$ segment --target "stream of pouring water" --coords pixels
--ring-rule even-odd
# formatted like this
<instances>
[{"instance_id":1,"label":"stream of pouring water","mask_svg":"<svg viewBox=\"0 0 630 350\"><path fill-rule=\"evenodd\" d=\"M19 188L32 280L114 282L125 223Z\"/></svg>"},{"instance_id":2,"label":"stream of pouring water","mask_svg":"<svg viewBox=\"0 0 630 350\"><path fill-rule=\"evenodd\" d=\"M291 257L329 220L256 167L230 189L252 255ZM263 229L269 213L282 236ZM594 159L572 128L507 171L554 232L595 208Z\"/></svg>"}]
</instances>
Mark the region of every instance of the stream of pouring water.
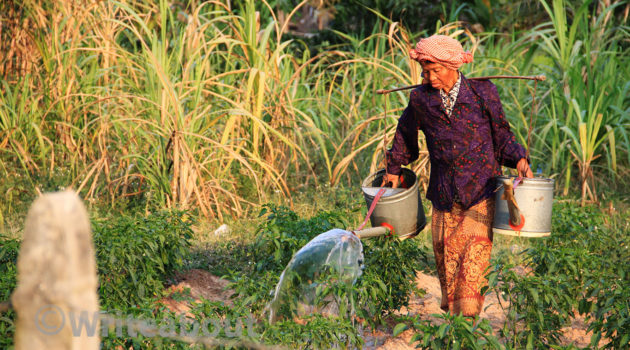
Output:
<instances>
[{"instance_id":1,"label":"stream of pouring water","mask_svg":"<svg viewBox=\"0 0 630 350\"><path fill-rule=\"evenodd\" d=\"M299 314L298 305L314 306L317 288L322 285L316 281L322 274L332 270L340 278L337 280L348 286L352 286L361 274L363 266L363 247L359 238L350 232L342 229L334 229L318 235L296 253L282 273L275 289L274 297L269 306L269 321L272 323L278 320L281 316L285 316L283 311L288 307L290 314ZM293 305L295 299L297 299L297 305Z\"/></svg>"}]
</instances>

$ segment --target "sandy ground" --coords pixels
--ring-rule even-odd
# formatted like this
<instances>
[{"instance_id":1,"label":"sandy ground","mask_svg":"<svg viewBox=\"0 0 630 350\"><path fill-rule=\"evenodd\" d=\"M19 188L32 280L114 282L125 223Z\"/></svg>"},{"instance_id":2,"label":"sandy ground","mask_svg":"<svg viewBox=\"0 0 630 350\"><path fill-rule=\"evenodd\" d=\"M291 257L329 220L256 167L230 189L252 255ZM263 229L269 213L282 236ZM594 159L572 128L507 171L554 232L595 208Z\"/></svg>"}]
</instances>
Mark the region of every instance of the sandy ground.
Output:
<instances>
[{"instance_id":1,"label":"sandy ground","mask_svg":"<svg viewBox=\"0 0 630 350\"><path fill-rule=\"evenodd\" d=\"M170 309L178 313L188 313L192 302L198 301L202 298L215 301L222 301L229 305L231 292L225 289L228 282L203 270L195 269L178 274L176 278L177 284L169 287L170 295L160 301ZM413 296L408 307L400 310L399 314L412 316L419 315L421 320L441 321L430 315L443 313L439 306L441 295L438 278L418 271L416 279L417 286L427 292L423 297ZM397 337L391 337L392 327L396 325L393 321L389 328L385 330L379 330L373 333L369 331L364 333L365 344L364 349L416 349L409 343L414 331L409 330L404 332ZM589 344L591 334L586 332L587 327L582 317L576 317L570 326L563 329L563 345L573 344L579 347L584 347ZM499 335L499 329L503 326L506 316L498 301L496 293L486 297L484 309L480 316L489 321L494 331L495 335ZM506 307L505 301L502 301L504 307Z\"/></svg>"}]
</instances>

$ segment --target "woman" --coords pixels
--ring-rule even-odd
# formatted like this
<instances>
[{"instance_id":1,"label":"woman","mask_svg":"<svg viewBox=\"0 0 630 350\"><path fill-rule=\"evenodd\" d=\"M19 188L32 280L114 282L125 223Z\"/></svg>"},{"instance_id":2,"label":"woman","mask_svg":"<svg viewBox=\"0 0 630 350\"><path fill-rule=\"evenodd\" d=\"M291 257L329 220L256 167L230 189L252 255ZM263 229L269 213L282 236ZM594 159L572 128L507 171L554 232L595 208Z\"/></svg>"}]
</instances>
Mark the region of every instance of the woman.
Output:
<instances>
[{"instance_id":1,"label":"woman","mask_svg":"<svg viewBox=\"0 0 630 350\"><path fill-rule=\"evenodd\" d=\"M399 120L392 148L387 153L388 167L384 182L391 182L394 188L398 186L402 165L407 165L418 158L418 130L422 130L425 136L431 163L431 172L426 198L432 201L432 230L433 246L442 293L441 308L454 314L460 313L465 316L477 316L482 310L484 298L480 291L487 282L483 274L489 263L492 245L492 225L494 213L494 201L495 177L501 175L501 166L517 168L519 176L532 177L525 149L517 143L505 118L496 87L488 80L475 81L466 79L458 70L462 64L472 62L472 54L465 52L458 41L447 36L435 35L418 42L415 49L410 50L411 57L422 65L424 84L411 92L409 103Z\"/></svg>"}]
</instances>

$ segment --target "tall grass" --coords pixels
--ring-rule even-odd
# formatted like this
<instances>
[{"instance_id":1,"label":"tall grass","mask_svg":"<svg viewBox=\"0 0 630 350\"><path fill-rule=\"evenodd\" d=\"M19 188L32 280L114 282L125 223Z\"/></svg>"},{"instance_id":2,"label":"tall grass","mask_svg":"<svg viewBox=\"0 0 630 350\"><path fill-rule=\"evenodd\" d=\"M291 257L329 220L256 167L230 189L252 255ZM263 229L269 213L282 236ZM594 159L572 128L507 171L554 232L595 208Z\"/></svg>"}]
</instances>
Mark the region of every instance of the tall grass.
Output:
<instances>
[{"instance_id":1,"label":"tall grass","mask_svg":"<svg viewBox=\"0 0 630 350\"><path fill-rule=\"evenodd\" d=\"M193 205L206 215L220 217L225 213L240 214L247 199L239 195L240 182L248 181L258 195L265 196L271 188L289 194L285 177L291 163L294 168L308 163L306 154L298 144L300 129L295 127L294 112L286 101L290 96L290 80L297 80L300 63L285 51L288 43L271 34L276 28L274 23L263 29L259 28L253 1L249 1L241 16L236 16L225 4L210 2L199 6L183 21L165 0L148 9L136 3L110 2L78 7L74 14L65 9L47 9L53 18L56 12L83 19L80 23L49 20L53 35L35 30L35 39L41 52L44 71L37 77L38 85L27 75L21 83L3 88L3 129L7 132L5 143L11 147L11 153L29 174L40 170L41 164L57 157L67 158L60 165L72 168L72 184L88 198L107 196L112 201L128 195L143 193L151 205L186 208ZM58 136L53 142L43 143L41 134ZM32 3L34 13L45 12L42 4ZM31 106L30 113L23 113L24 106ZM53 150L50 146L62 146L61 150Z\"/></svg>"},{"instance_id":2,"label":"tall grass","mask_svg":"<svg viewBox=\"0 0 630 350\"><path fill-rule=\"evenodd\" d=\"M544 114L553 116L547 120L540 142L557 158L554 162L562 165L557 169L565 174L564 195L568 193L572 178L573 164L577 164L582 201L588 199L597 201L596 182L596 171L603 177L618 180L627 173L627 167L619 170L617 150L628 154L628 148L618 148L616 140L628 138L628 115L630 111L629 78L627 41L628 27L614 23L612 14L623 2L618 2L606 7L597 6L589 13L590 0L573 9L563 0L553 0L551 4L541 0L550 20L538 26L528 34L532 41L541 41L540 48L550 62L546 69L554 85L549 92L549 103L543 107ZM570 23L567 17L568 12L574 12Z\"/></svg>"},{"instance_id":3,"label":"tall grass","mask_svg":"<svg viewBox=\"0 0 630 350\"><path fill-rule=\"evenodd\" d=\"M409 59L408 50L426 31L415 33L381 16L381 24L366 38L336 32L348 44L331 47L313 57L300 41L285 39L286 25L276 21L273 7L266 1L243 1L243 8L232 9L226 1L190 2L188 8L166 1L55 2L32 0L20 6L26 22L35 24L28 31L39 63L26 74L19 68L2 81L0 92L0 167L8 197L72 185L88 200L114 205L131 200L153 207L197 208L202 215L222 219L224 215L242 216L274 191L288 197L301 186L336 185L355 186L366 173L383 166L383 150L391 142L397 119L408 100L408 91L383 96L374 94L377 89L419 83L420 66ZM466 48L475 51L475 62L462 69L467 76L546 73L550 79L536 88L537 105L530 145L534 167L555 178L564 190L578 189L583 198L595 199L599 175L613 176L622 183L630 164L628 128L628 30L613 14L622 2L608 8L584 5L565 14L563 1L555 0L551 5L541 2L551 20L531 30L508 35L496 33L471 34L464 23L436 24L436 31L462 39ZM497 81L508 117L520 142L527 145L533 105L531 82ZM413 165L425 187L430 172L426 148L421 137L421 159ZM260 20L261 13L271 16L270 21ZM6 205L1 209L5 215L10 211Z\"/></svg>"}]
</instances>

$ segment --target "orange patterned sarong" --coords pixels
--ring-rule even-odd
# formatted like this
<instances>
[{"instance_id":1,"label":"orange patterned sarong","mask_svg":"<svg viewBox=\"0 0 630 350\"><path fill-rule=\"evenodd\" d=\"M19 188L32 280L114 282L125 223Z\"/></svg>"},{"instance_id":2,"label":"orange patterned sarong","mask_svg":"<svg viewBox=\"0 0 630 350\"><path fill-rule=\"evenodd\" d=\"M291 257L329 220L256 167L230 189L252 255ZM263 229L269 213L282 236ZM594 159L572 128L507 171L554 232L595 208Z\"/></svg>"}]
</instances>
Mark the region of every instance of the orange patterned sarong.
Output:
<instances>
[{"instance_id":1,"label":"orange patterned sarong","mask_svg":"<svg viewBox=\"0 0 630 350\"><path fill-rule=\"evenodd\" d=\"M432 217L432 230L433 246L442 294L441 308L446 311L450 310L452 314L461 314L465 316L476 316L482 311L484 296L480 294L481 288L486 285L485 271L488 266L491 253L493 236L492 231L492 224L494 213L494 196L477 204L466 210L456 202L450 212L444 212L433 208Z\"/></svg>"}]
</instances>

